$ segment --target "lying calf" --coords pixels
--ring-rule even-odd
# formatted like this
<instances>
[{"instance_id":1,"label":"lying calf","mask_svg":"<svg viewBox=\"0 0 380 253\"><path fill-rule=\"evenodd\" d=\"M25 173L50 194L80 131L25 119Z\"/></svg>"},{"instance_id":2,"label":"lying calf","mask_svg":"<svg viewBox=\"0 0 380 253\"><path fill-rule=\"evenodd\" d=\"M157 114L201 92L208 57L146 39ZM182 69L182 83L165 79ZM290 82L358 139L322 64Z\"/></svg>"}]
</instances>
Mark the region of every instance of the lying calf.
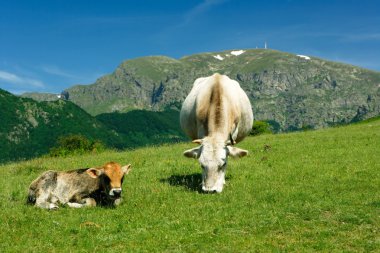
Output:
<instances>
[{"instance_id":1,"label":"lying calf","mask_svg":"<svg viewBox=\"0 0 380 253\"><path fill-rule=\"evenodd\" d=\"M27 202L30 204L34 204L39 207L49 209L57 209L59 204L66 204L71 207L79 207L100 205L105 206L111 206L118 205L121 201L121 194L124 175L129 173L130 169L130 164L122 167L118 164L114 162L110 162L99 168L93 168L81 169L64 172L48 171L44 173L30 184Z\"/></svg>"}]
</instances>

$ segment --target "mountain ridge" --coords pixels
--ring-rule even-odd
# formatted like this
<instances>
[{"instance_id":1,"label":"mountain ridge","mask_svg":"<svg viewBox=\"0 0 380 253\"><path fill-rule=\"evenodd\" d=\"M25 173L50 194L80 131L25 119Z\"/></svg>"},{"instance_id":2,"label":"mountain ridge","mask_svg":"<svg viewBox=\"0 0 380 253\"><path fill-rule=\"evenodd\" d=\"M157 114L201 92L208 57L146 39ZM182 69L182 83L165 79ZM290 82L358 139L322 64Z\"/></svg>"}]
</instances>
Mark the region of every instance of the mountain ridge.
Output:
<instances>
[{"instance_id":1,"label":"mountain ridge","mask_svg":"<svg viewBox=\"0 0 380 253\"><path fill-rule=\"evenodd\" d=\"M235 49L216 52L209 52L190 55L175 59L165 56L147 56L123 61L113 72L98 79L91 85L75 85L63 91L64 97L78 105L94 116L104 113L118 112L123 113L133 110L161 111L169 108L179 110L183 101L190 90L195 79L201 77L208 76L216 72L227 75L240 83L250 99L256 120L268 121L277 132L305 129L315 129L358 121L380 115L380 72L370 70L343 63L328 61L317 57L300 55L268 49Z\"/></svg>"},{"instance_id":2,"label":"mountain ridge","mask_svg":"<svg viewBox=\"0 0 380 253\"><path fill-rule=\"evenodd\" d=\"M380 73L351 65L328 61L313 56L308 60L297 55L273 50L257 49L250 50L241 50L239 55L233 55L237 50L230 50L197 54L185 56L177 60L164 56L156 56L142 57L125 61L120 64L113 73L100 78L94 83L90 85L74 86L64 91L69 95L68 99L77 104L93 115L118 111L125 112L134 109L141 109L158 111L168 107L175 107L179 109L182 102L190 90L195 79L204 76L208 76L216 72L227 75L231 78L237 80L250 98L256 119L270 121L277 125L280 131L287 131L308 128L318 128L355 121L372 117L380 114Z\"/></svg>"},{"instance_id":3,"label":"mountain ridge","mask_svg":"<svg viewBox=\"0 0 380 253\"><path fill-rule=\"evenodd\" d=\"M130 148L167 142L178 142L186 139L179 126L179 110L195 79L218 72L238 81L250 99L256 120L264 120L270 123L275 132L314 129L359 121L380 115L380 73L346 64L328 61L314 57L309 58L274 50L255 49L251 50L230 50L197 54L175 59L164 56L152 56L123 61L113 73L103 76L91 85L77 85L63 91L59 100L57 94L23 94L28 98L15 96L0 89L0 111L3 124L0 127L0 138L5 140L1 149L0 162L46 154L55 143L58 137L72 133L85 135L88 139L99 139L109 147L116 148ZM55 99L59 101L42 101Z\"/></svg>"}]
</instances>

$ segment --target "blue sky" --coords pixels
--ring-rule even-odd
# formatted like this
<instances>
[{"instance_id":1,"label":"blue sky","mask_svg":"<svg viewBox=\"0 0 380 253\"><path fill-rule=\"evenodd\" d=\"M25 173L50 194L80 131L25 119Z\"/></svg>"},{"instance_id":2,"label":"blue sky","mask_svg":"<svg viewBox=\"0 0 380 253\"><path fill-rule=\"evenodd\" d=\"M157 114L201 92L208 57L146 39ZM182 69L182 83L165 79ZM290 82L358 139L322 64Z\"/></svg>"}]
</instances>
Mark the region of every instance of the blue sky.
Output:
<instances>
[{"instance_id":1,"label":"blue sky","mask_svg":"<svg viewBox=\"0 0 380 253\"><path fill-rule=\"evenodd\" d=\"M138 1L98 0L14 0L10 1L0 0L0 88L4 89L16 94L33 91L59 93L63 90L77 84L90 84L103 75L112 72L124 60L151 55L164 55L177 58L196 53L262 47L266 40L269 48L294 53L315 56L330 60L348 63L370 69L380 71L380 0L312 0L308 1L294 0L283 1L265 0L182 0L172 1L142 0Z\"/></svg>"}]
</instances>

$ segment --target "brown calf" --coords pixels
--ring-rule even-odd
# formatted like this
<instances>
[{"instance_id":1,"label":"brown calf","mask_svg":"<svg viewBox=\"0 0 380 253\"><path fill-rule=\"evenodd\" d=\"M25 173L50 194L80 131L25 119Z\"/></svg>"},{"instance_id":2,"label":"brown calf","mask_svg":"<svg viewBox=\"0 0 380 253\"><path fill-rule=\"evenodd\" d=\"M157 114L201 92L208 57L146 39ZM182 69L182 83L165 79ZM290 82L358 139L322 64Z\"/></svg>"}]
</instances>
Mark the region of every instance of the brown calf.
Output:
<instances>
[{"instance_id":1,"label":"brown calf","mask_svg":"<svg viewBox=\"0 0 380 253\"><path fill-rule=\"evenodd\" d=\"M107 206L111 206L118 205L121 201L121 194L124 175L129 173L130 169L130 164L122 167L117 163L113 162L109 162L99 168L94 168L80 169L64 172L48 171L44 173L30 184L27 202L33 204L41 208L52 209L57 209L59 204L66 205L78 208L86 206L94 206L98 205Z\"/></svg>"}]
</instances>

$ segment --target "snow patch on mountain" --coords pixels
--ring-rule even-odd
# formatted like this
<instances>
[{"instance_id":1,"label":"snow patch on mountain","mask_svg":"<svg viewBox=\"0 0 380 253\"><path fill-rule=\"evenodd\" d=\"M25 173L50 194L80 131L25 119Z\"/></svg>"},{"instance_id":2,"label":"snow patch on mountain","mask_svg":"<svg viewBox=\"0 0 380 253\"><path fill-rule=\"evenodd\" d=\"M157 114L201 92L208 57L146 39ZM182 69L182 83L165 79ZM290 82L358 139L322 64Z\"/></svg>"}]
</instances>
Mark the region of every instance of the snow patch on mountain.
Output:
<instances>
[{"instance_id":1,"label":"snow patch on mountain","mask_svg":"<svg viewBox=\"0 0 380 253\"><path fill-rule=\"evenodd\" d=\"M297 56L306 60L310 60L312 59L308 56L302 55L297 55Z\"/></svg>"},{"instance_id":2,"label":"snow patch on mountain","mask_svg":"<svg viewBox=\"0 0 380 253\"><path fill-rule=\"evenodd\" d=\"M219 55L213 56L213 57L217 59L222 61L223 59L224 61L224 58L218 54Z\"/></svg>"},{"instance_id":3,"label":"snow patch on mountain","mask_svg":"<svg viewBox=\"0 0 380 253\"><path fill-rule=\"evenodd\" d=\"M231 51L231 54L237 56L238 56L244 53L246 51L242 50L238 50L234 51Z\"/></svg>"}]
</instances>

